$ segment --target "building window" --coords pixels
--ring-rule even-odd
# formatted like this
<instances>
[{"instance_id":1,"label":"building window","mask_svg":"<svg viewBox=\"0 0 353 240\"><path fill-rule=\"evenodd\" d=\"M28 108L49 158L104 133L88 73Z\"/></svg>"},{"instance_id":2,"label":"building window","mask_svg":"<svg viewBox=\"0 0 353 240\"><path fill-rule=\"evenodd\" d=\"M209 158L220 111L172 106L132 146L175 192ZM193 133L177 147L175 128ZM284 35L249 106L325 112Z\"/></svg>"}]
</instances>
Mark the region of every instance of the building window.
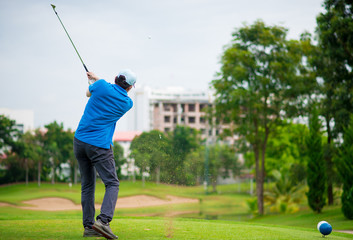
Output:
<instances>
[{"instance_id":1,"label":"building window","mask_svg":"<svg viewBox=\"0 0 353 240\"><path fill-rule=\"evenodd\" d=\"M201 129L201 135L205 135L206 133L206 129Z\"/></svg>"},{"instance_id":2,"label":"building window","mask_svg":"<svg viewBox=\"0 0 353 240\"><path fill-rule=\"evenodd\" d=\"M174 117L173 119L173 123L176 124L177 122L177 117Z\"/></svg>"},{"instance_id":3,"label":"building window","mask_svg":"<svg viewBox=\"0 0 353 240\"><path fill-rule=\"evenodd\" d=\"M171 116L165 116L164 118L164 122L167 123L169 123L171 118L169 117Z\"/></svg>"},{"instance_id":4,"label":"building window","mask_svg":"<svg viewBox=\"0 0 353 240\"><path fill-rule=\"evenodd\" d=\"M188 120L189 123L195 123L195 117L189 117Z\"/></svg>"},{"instance_id":5,"label":"building window","mask_svg":"<svg viewBox=\"0 0 353 240\"><path fill-rule=\"evenodd\" d=\"M202 123L202 124L206 122L206 121L205 117L200 117L200 123Z\"/></svg>"},{"instance_id":6,"label":"building window","mask_svg":"<svg viewBox=\"0 0 353 240\"><path fill-rule=\"evenodd\" d=\"M170 130L170 128L164 128L164 132L169 132Z\"/></svg>"},{"instance_id":7,"label":"building window","mask_svg":"<svg viewBox=\"0 0 353 240\"><path fill-rule=\"evenodd\" d=\"M163 104L163 107L164 111L170 111L171 109L171 108L170 104Z\"/></svg>"},{"instance_id":8,"label":"building window","mask_svg":"<svg viewBox=\"0 0 353 240\"><path fill-rule=\"evenodd\" d=\"M22 124L16 124L15 127L19 132L23 134L24 132L24 125Z\"/></svg>"},{"instance_id":9,"label":"building window","mask_svg":"<svg viewBox=\"0 0 353 240\"><path fill-rule=\"evenodd\" d=\"M173 111L174 112L176 113L177 111L177 104L171 104Z\"/></svg>"},{"instance_id":10,"label":"building window","mask_svg":"<svg viewBox=\"0 0 353 240\"><path fill-rule=\"evenodd\" d=\"M204 110L205 107L207 107L207 104L200 104L199 108L200 106L200 111Z\"/></svg>"},{"instance_id":11,"label":"building window","mask_svg":"<svg viewBox=\"0 0 353 240\"><path fill-rule=\"evenodd\" d=\"M181 117L181 123L184 123L184 117Z\"/></svg>"},{"instance_id":12,"label":"building window","mask_svg":"<svg viewBox=\"0 0 353 240\"><path fill-rule=\"evenodd\" d=\"M195 112L195 104L189 104L188 107L189 112Z\"/></svg>"}]
</instances>

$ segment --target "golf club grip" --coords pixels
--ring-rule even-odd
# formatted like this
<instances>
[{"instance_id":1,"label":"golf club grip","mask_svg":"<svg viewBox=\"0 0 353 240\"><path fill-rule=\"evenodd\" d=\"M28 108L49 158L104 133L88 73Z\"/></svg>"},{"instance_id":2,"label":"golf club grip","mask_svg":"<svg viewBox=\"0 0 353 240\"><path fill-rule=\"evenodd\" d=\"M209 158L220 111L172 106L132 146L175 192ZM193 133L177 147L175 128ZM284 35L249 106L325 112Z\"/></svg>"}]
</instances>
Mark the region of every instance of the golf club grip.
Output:
<instances>
[{"instance_id":1,"label":"golf club grip","mask_svg":"<svg viewBox=\"0 0 353 240\"><path fill-rule=\"evenodd\" d=\"M87 73L88 72L89 72L86 66L85 65L84 63L83 65L85 69Z\"/></svg>"}]
</instances>

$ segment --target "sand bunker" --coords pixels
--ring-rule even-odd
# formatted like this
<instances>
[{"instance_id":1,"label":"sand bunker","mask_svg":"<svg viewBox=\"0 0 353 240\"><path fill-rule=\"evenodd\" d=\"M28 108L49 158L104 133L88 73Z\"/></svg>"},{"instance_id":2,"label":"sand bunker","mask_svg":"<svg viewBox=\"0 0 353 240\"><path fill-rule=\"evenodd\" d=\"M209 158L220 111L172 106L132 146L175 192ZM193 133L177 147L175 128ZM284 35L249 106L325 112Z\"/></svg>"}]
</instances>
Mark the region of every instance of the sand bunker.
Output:
<instances>
[{"instance_id":1,"label":"sand bunker","mask_svg":"<svg viewBox=\"0 0 353 240\"><path fill-rule=\"evenodd\" d=\"M166 199L160 199L152 196L144 195L136 195L138 196L125 197L119 198L117 202L116 208L132 208L147 207L165 205L171 204L188 203L198 203L198 200L196 199L185 198L167 195ZM81 205L74 203L70 200L62 198L43 198L39 199L24 201L23 203L29 206L18 206L22 209L39 210L50 211L75 210L81 210ZM5 203L0 203L0 207L3 206L13 206ZM100 204L95 204L96 209L100 208Z\"/></svg>"},{"instance_id":2,"label":"sand bunker","mask_svg":"<svg viewBox=\"0 0 353 240\"><path fill-rule=\"evenodd\" d=\"M0 202L0 207L12 206L10 204Z\"/></svg>"}]
</instances>

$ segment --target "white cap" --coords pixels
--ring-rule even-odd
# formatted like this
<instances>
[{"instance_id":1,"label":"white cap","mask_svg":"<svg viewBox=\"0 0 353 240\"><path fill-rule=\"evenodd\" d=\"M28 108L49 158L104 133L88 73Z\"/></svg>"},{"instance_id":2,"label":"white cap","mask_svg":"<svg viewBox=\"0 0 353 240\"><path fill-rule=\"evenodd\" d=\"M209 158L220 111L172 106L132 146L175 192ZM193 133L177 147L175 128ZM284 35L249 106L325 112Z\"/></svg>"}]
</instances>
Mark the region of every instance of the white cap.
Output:
<instances>
[{"instance_id":1,"label":"white cap","mask_svg":"<svg viewBox=\"0 0 353 240\"><path fill-rule=\"evenodd\" d=\"M119 72L118 77L120 76L124 76L126 80L126 81L129 85L134 86L134 85L136 82L136 74L129 69L124 69Z\"/></svg>"}]
</instances>

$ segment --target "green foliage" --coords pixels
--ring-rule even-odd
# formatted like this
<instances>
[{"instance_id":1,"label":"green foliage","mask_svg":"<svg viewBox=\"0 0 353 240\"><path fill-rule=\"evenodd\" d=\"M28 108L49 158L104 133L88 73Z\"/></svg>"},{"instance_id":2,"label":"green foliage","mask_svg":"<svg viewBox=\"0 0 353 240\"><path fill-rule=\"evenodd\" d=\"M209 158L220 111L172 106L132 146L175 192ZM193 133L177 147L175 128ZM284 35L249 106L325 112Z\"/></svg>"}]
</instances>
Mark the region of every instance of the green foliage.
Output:
<instances>
[{"instance_id":1,"label":"green foliage","mask_svg":"<svg viewBox=\"0 0 353 240\"><path fill-rule=\"evenodd\" d=\"M199 181L200 163L201 160L199 151L200 147L200 141L198 133L196 130L185 126L177 126L173 131L167 135L157 130L153 130L149 132L144 132L133 140L130 147L131 151L131 155L135 160L137 166L140 167L143 172L148 171L153 181L184 185L192 185ZM196 151L192 156L188 157L190 153Z\"/></svg>"},{"instance_id":2,"label":"green foliage","mask_svg":"<svg viewBox=\"0 0 353 240\"><path fill-rule=\"evenodd\" d=\"M190 185L198 185L202 183L204 179L204 174L205 154L205 146L201 144L198 148L192 151L188 154L184 163L184 167L186 175L186 182Z\"/></svg>"},{"instance_id":3,"label":"green foliage","mask_svg":"<svg viewBox=\"0 0 353 240\"><path fill-rule=\"evenodd\" d=\"M263 214L263 206L262 191L265 172L264 168L268 137L274 132L277 126L282 124L282 120L286 117L299 116L307 102L304 96L308 96L315 83L315 79L306 65L305 56L307 44L307 39L304 38L300 41L286 40L287 29L279 26L267 26L261 21L256 21L253 25L240 28L233 34L234 38L231 45L227 46L221 60L222 67L217 79L212 82L216 95L215 104L217 117L222 121L232 123L232 133L240 136L240 140L254 152L257 179L259 212Z\"/></svg>"},{"instance_id":4,"label":"green foliage","mask_svg":"<svg viewBox=\"0 0 353 240\"><path fill-rule=\"evenodd\" d=\"M353 89L353 54L353 5L352 1L346 0L341 0L337 1L331 0L325 0L323 5L326 10L317 17L317 24L318 46L320 50L315 62L318 74L323 80L323 92L325 97L323 101L322 107L324 111L324 115L330 120L334 118L333 133L336 138L349 123L349 116L353 111L353 97L351 93Z\"/></svg>"},{"instance_id":5,"label":"green foliage","mask_svg":"<svg viewBox=\"0 0 353 240\"><path fill-rule=\"evenodd\" d=\"M0 149L3 150L7 157L0 161L2 165L6 170L2 176L0 176L0 183L9 183L14 182L23 181L28 179L28 166L34 163L29 158L33 149L27 145L24 139L28 138L28 134L20 134L16 127L16 122L13 120L11 120L0 114ZM29 175L33 176L33 172Z\"/></svg>"},{"instance_id":6,"label":"green foliage","mask_svg":"<svg viewBox=\"0 0 353 240\"><path fill-rule=\"evenodd\" d=\"M16 127L16 123L15 121L10 119L3 115L0 115L0 149L2 149L5 147L16 147L16 143L15 138L19 136L19 133Z\"/></svg>"},{"instance_id":7,"label":"green foliage","mask_svg":"<svg viewBox=\"0 0 353 240\"><path fill-rule=\"evenodd\" d=\"M343 192L341 197L342 205L342 210L346 218L353 219L353 115L351 115L350 123L347 128L344 128L343 143L339 150L339 154L335 162L339 171L340 176L343 182Z\"/></svg>"},{"instance_id":8,"label":"green foliage","mask_svg":"<svg viewBox=\"0 0 353 240\"><path fill-rule=\"evenodd\" d=\"M198 133L195 129L185 126L176 126L172 133L168 136L170 140L170 147L168 151L170 157L171 155L170 161L166 161L166 177L167 183L187 185L191 184L187 180L186 173L185 164L187 156L192 151L198 148L200 143L200 139Z\"/></svg>"},{"instance_id":9,"label":"green foliage","mask_svg":"<svg viewBox=\"0 0 353 240\"><path fill-rule=\"evenodd\" d=\"M258 207L257 198L255 197L253 198L247 199L246 202L247 207L249 212L254 216L257 216L258 214Z\"/></svg>"},{"instance_id":10,"label":"green foliage","mask_svg":"<svg viewBox=\"0 0 353 240\"><path fill-rule=\"evenodd\" d=\"M306 189L304 184L292 184L288 170L282 169L282 172L276 170L272 170L271 175L275 181L275 185L270 189L264 193L264 199L266 204L270 206L270 212L289 213L293 213L299 211L299 205L302 201L305 195L304 194Z\"/></svg>"},{"instance_id":11,"label":"green foliage","mask_svg":"<svg viewBox=\"0 0 353 240\"><path fill-rule=\"evenodd\" d=\"M71 130L65 131L62 122L60 125L55 121L52 123L48 124L45 126L47 130L44 135L44 147L45 153L49 158L52 169L52 184L55 180L59 180L59 176L55 175L58 168L60 171L60 163L68 163L75 164L76 162L73 152L73 139L74 135Z\"/></svg>"},{"instance_id":12,"label":"green foliage","mask_svg":"<svg viewBox=\"0 0 353 240\"><path fill-rule=\"evenodd\" d=\"M290 171L290 174L292 174L293 181L297 180L299 182L305 179L305 172L301 171L306 164L307 160L307 151L305 141L306 137L308 134L308 127L302 124L297 124L289 122L283 122L283 124L276 127L273 133L269 136L266 153L266 158L267 160L265 164L266 172L270 172L273 170L286 168L287 171L292 168L292 169L297 168L296 177L294 171Z\"/></svg>"},{"instance_id":13,"label":"green foliage","mask_svg":"<svg viewBox=\"0 0 353 240\"><path fill-rule=\"evenodd\" d=\"M139 136L135 137L132 142L130 147L131 151L131 155L135 160L136 165L142 170L141 174L144 172L149 172L153 179L160 179L161 176L163 182L168 178L167 174L162 173L162 176L160 173L161 168L165 170L165 165L168 164L170 157L168 150L170 145L169 140L165 135L165 134L157 130L151 130L153 131L143 133Z\"/></svg>"},{"instance_id":14,"label":"green foliage","mask_svg":"<svg viewBox=\"0 0 353 240\"><path fill-rule=\"evenodd\" d=\"M167 136L170 145L166 144L165 146L170 146L163 148L165 152L161 151L159 155L164 155L168 157L169 161L166 160L166 157L162 158L160 163L161 169L161 178L162 182L186 185L193 185L198 184L203 180L205 159L206 155L206 147L200 144L200 140L197 131L191 128L183 126L177 126L173 132ZM209 174L212 180L212 182L216 184L217 177L221 176L225 178L229 176L230 172L236 174L241 170L233 149L226 145L215 144L215 145L208 146L209 160L208 169L209 167Z\"/></svg>"},{"instance_id":15,"label":"green foliage","mask_svg":"<svg viewBox=\"0 0 353 240\"><path fill-rule=\"evenodd\" d=\"M1 161L6 170L2 176L0 176L0 184L3 183L15 182L27 180L38 180L38 186L41 180L48 180L52 168L55 168L52 172L56 173L59 168L61 163L70 163L72 170L77 163L73 155L73 133L70 129L65 131L62 124L60 125L55 122L48 124L45 132L38 129L32 132L27 132L21 135L17 134L17 130L14 130L14 126L15 122L7 120L0 123L1 128L8 130L1 132L12 140L4 140L3 143L7 143L7 145L12 145L11 151L7 150L7 158ZM58 175L56 180L60 180Z\"/></svg>"},{"instance_id":16,"label":"green foliage","mask_svg":"<svg viewBox=\"0 0 353 240\"><path fill-rule=\"evenodd\" d=\"M25 171L23 165L23 161L15 154L9 154L2 162L2 166L6 166L6 170L3 175L4 176L0 177L0 184L11 183L15 182L24 181L25 179Z\"/></svg>"},{"instance_id":17,"label":"green foliage","mask_svg":"<svg viewBox=\"0 0 353 240\"><path fill-rule=\"evenodd\" d=\"M309 188L308 193L307 191L308 203L311 209L316 212L320 213L325 204L326 178L326 168L325 163L323 158L322 137L321 129L322 125L318 117L318 109L314 108L310 117L309 122L309 126L310 132L306 142L307 146L309 159L308 160L307 180Z\"/></svg>"},{"instance_id":18,"label":"green foliage","mask_svg":"<svg viewBox=\"0 0 353 240\"><path fill-rule=\"evenodd\" d=\"M216 192L216 185L218 177L226 178L230 176L230 172L235 175L237 175L240 173L241 167L237 157L236 157L234 149L233 149L227 145L223 144L216 144L208 146L209 150L209 173L211 182L213 186L213 191Z\"/></svg>"},{"instance_id":19,"label":"green foliage","mask_svg":"<svg viewBox=\"0 0 353 240\"><path fill-rule=\"evenodd\" d=\"M324 11L316 17L317 25L316 29L318 44L316 51L312 58L312 64L315 68L320 86L319 90L320 100L320 111L326 122L327 140L327 144L324 158L327 163L328 204L333 204L333 185L337 180L337 172L333 162L336 152L336 148L333 142L339 139L345 128L349 123L349 116L353 110L353 100L352 96L353 86L353 57L352 53L353 47L352 40L353 22L352 1L344 0L332 1L334 0L325 0L323 3Z\"/></svg>"}]
</instances>

